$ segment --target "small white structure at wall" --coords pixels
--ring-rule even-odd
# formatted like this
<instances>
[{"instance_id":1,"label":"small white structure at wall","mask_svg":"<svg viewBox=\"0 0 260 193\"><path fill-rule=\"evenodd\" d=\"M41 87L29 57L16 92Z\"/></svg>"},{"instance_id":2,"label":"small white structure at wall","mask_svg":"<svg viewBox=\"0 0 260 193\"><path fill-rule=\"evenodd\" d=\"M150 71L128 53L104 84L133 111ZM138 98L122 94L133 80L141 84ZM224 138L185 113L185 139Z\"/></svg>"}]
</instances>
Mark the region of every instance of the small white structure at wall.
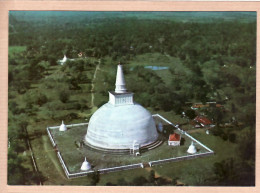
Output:
<instances>
[{"instance_id":1,"label":"small white structure at wall","mask_svg":"<svg viewBox=\"0 0 260 193\"><path fill-rule=\"evenodd\" d=\"M206 134L209 135L209 130L206 130Z\"/></svg>"},{"instance_id":2,"label":"small white structure at wall","mask_svg":"<svg viewBox=\"0 0 260 193\"><path fill-rule=\"evenodd\" d=\"M158 130L159 132L163 132L163 125L160 121L158 125Z\"/></svg>"},{"instance_id":3,"label":"small white structure at wall","mask_svg":"<svg viewBox=\"0 0 260 193\"><path fill-rule=\"evenodd\" d=\"M62 124L60 126L59 131L66 131L67 129L66 125L64 123L62 119Z\"/></svg>"},{"instance_id":4,"label":"small white structure at wall","mask_svg":"<svg viewBox=\"0 0 260 193\"><path fill-rule=\"evenodd\" d=\"M136 140L133 141L133 145L132 149L133 155L138 156L140 155L140 150L139 152L140 148L140 147Z\"/></svg>"},{"instance_id":5,"label":"small white structure at wall","mask_svg":"<svg viewBox=\"0 0 260 193\"><path fill-rule=\"evenodd\" d=\"M195 154L197 152L196 148L193 143L193 140L187 151L189 154Z\"/></svg>"},{"instance_id":6,"label":"small white structure at wall","mask_svg":"<svg viewBox=\"0 0 260 193\"><path fill-rule=\"evenodd\" d=\"M91 164L86 160L86 156L85 159L83 163L82 164L81 169L82 171L86 171L91 169Z\"/></svg>"}]
</instances>

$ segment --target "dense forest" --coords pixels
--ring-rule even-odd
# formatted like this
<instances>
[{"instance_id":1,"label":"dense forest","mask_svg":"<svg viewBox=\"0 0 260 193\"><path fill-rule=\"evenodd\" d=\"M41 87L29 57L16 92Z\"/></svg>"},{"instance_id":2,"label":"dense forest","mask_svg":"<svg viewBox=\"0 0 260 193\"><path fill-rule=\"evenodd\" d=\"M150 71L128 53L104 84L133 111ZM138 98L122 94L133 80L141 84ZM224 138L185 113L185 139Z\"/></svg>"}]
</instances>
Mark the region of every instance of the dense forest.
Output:
<instances>
[{"instance_id":1,"label":"dense forest","mask_svg":"<svg viewBox=\"0 0 260 193\"><path fill-rule=\"evenodd\" d=\"M45 135L44 128L32 130L30 135L26 134L27 127L41 123L50 124L64 119L71 120L84 120L87 116L84 112L92 113L90 99L84 95L90 96L93 72L99 63L104 70L100 79L104 82L103 86L97 87L95 92L100 94L100 101L95 106L100 106L107 101L101 97L107 96L107 90L114 89L114 74L108 71L115 72L115 66L119 61L125 65L125 72L129 90L136 92L135 100L141 104L156 111L174 111L177 115L186 110L186 103L213 101L223 105L226 109L210 108L202 112L212 119L216 125L213 134L236 143L239 157L235 162L232 158L215 163L212 177L205 180L203 185L254 185L255 151L256 84L256 14L252 12L222 12L167 13L157 12L153 13L115 12L108 13L96 12L69 12L65 13L57 12L9 12L9 69L8 73L9 89L9 100L8 104L9 118L8 140L10 144L8 151L8 184L33 184L40 178L44 181L44 176L34 174L33 170L20 163L27 162L22 158L22 154L28 147L26 140L31 137ZM166 83L155 71L147 69L142 66L131 66L131 61L135 61L139 57L148 55L158 56L159 60L169 61L172 57L180 61L169 65L170 77ZM84 59L69 61L62 66L57 63L65 55L69 58L79 58L78 53L83 53ZM227 128L219 126L229 122L237 122L236 127ZM148 62L144 59L143 63Z\"/></svg>"}]
</instances>

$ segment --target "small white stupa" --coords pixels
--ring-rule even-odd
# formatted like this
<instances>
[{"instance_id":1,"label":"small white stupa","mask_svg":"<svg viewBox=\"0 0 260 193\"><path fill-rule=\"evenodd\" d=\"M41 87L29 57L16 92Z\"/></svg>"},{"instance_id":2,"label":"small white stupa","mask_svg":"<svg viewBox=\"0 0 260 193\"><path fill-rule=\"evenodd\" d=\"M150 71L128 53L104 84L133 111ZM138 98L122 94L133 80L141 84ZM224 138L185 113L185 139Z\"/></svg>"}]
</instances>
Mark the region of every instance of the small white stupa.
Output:
<instances>
[{"instance_id":1,"label":"small white stupa","mask_svg":"<svg viewBox=\"0 0 260 193\"><path fill-rule=\"evenodd\" d=\"M86 171L91 169L91 165L88 161L87 163L86 156L85 159L83 163L82 164L81 169L82 171Z\"/></svg>"},{"instance_id":2,"label":"small white stupa","mask_svg":"<svg viewBox=\"0 0 260 193\"><path fill-rule=\"evenodd\" d=\"M61 61L60 59L60 64L63 65L67 60L67 58L65 54L64 57Z\"/></svg>"},{"instance_id":3,"label":"small white stupa","mask_svg":"<svg viewBox=\"0 0 260 193\"><path fill-rule=\"evenodd\" d=\"M209 135L209 130L206 130L206 134Z\"/></svg>"},{"instance_id":4,"label":"small white stupa","mask_svg":"<svg viewBox=\"0 0 260 193\"><path fill-rule=\"evenodd\" d=\"M66 131L67 129L66 125L64 123L62 119L62 124L60 126L59 131Z\"/></svg>"},{"instance_id":5,"label":"small white stupa","mask_svg":"<svg viewBox=\"0 0 260 193\"><path fill-rule=\"evenodd\" d=\"M188 153L193 154L197 152L196 148L193 143L193 140L187 151Z\"/></svg>"}]
</instances>

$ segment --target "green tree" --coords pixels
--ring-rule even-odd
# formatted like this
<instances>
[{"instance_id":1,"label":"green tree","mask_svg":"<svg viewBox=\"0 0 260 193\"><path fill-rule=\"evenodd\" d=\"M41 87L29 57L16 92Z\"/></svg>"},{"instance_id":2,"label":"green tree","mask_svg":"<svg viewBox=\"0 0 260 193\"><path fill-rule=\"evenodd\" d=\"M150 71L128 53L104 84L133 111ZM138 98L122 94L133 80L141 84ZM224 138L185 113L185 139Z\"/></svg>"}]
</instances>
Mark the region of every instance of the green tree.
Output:
<instances>
[{"instance_id":1,"label":"green tree","mask_svg":"<svg viewBox=\"0 0 260 193\"><path fill-rule=\"evenodd\" d=\"M155 181L155 171L153 170L151 170L149 176L149 181L150 183L154 183Z\"/></svg>"},{"instance_id":2,"label":"green tree","mask_svg":"<svg viewBox=\"0 0 260 193\"><path fill-rule=\"evenodd\" d=\"M48 100L46 95L45 95L41 93L40 93L37 98L37 103L40 107L41 106L46 103L47 103Z\"/></svg>"},{"instance_id":3,"label":"green tree","mask_svg":"<svg viewBox=\"0 0 260 193\"><path fill-rule=\"evenodd\" d=\"M69 101L70 96L69 92L68 92L64 90L62 90L59 94L59 98L61 102L65 103Z\"/></svg>"},{"instance_id":4,"label":"green tree","mask_svg":"<svg viewBox=\"0 0 260 193\"><path fill-rule=\"evenodd\" d=\"M117 185L121 186L125 186L129 185L127 181L123 178L120 178L119 180L118 178Z\"/></svg>"},{"instance_id":5,"label":"green tree","mask_svg":"<svg viewBox=\"0 0 260 193\"><path fill-rule=\"evenodd\" d=\"M89 175L90 179L90 183L92 186L96 186L97 184L100 180L100 173L98 171L94 171L96 172L92 173Z\"/></svg>"},{"instance_id":6,"label":"green tree","mask_svg":"<svg viewBox=\"0 0 260 193\"><path fill-rule=\"evenodd\" d=\"M213 168L215 175L215 179L219 186L220 185L238 185L237 183L238 177L238 173L236 172L240 171L235 167L234 159L233 158L229 158L229 159L218 162L214 164L214 170Z\"/></svg>"},{"instance_id":7,"label":"green tree","mask_svg":"<svg viewBox=\"0 0 260 193\"><path fill-rule=\"evenodd\" d=\"M140 177L136 177L134 178L132 183L134 184L132 185L141 186L148 182L146 178L143 176L138 176Z\"/></svg>"},{"instance_id":8,"label":"green tree","mask_svg":"<svg viewBox=\"0 0 260 193\"><path fill-rule=\"evenodd\" d=\"M196 114L194 110L190 109L189 109L185 111L185 115L190 119L194 119L196 116Z\"/></svg>"},{"instance_id":9,"label":"green tree","mask_svg":"<svg viewBox=\"0 0 260 193\"><path fill-rule=\"evenodd\" d=\"M255 129L250 127L247 127L240 131L240 134L238 138L238 152L242 159L245 160L255 160L255 148L256 140Z\"/></svg>"}]
</instances>

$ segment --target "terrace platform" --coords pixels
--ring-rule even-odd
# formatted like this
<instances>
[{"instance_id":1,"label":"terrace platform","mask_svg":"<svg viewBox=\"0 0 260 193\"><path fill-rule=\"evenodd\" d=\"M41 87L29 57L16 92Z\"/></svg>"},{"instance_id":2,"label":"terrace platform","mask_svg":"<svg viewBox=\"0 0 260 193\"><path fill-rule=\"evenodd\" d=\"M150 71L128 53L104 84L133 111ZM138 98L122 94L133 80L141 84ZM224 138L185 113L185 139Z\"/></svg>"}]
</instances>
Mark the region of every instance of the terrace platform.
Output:
<instances>
[{"instance_id":1,"label":"terrace platform","mask_svg":"<svg viewBox=\"0 0 260 193\"><path fill-rule=\"evenodd\" d=\"M77 143L83 142L88 127L88 123L83 124L67 125L68 130L64 132L59 131L59 126L47 128L48 134L57 152L58 157L68 178L84 176L92 172L97 171L101 173L124 170L126 169L143 168L145 163L148 163L150 166L158 164L195 158L214 154L214 152L179 128L174 128L176 133L180 134L182 136L183 140L180 146L168 146L167 141L160 140L149 146L142 148L140 156L134 156L129 154L130 149L122 153L114 153L112 154L108 152L94 150L89 146L85 145L78 147ZM156 124L161 123L166 126L166 125L174 127L174 125L164 118L159 115L153 115ZM85 156L93 169L87 172L82 172L80 168ZM193 155L188 154L187 150L192 141L195 145L197 149L197 153Z\"/></svg>"}]
</instances>

